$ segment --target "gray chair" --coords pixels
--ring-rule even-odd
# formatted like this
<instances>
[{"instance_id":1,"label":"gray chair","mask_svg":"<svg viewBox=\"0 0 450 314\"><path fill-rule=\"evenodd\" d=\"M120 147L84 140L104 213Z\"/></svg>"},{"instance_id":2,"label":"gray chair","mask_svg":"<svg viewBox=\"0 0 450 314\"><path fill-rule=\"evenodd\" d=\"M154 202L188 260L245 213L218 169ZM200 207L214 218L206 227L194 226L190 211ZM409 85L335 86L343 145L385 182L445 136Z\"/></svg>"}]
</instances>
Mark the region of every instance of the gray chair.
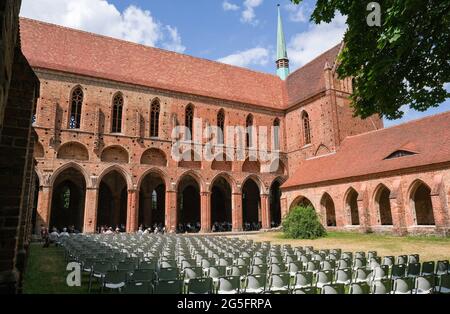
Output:
<instances>
[{"instance_id":1,"label":"gray chair","mask_svg":"<svg viewBox=\"0 0 450 314\"><path fill-rule=\"evenodd\" d=\"M370 283L371 279L372 279L373 275L371 270L366 268L358 268L354 273L354 277L353 281L356 283L360 283L364 282L366 283Z\"/></svg>"},{"instance_id":2,"label":"gray chair","mask_svg":"<svg viewBox=\"0 0 450 314\"><path fill-rule=\"evenodd\" d=\"M425 261L427 262L423 262L422 265L421 275L434 275L435 271L435 262L433 261Z\"/></svg>"},{"instance_id":3,"label":"gray chair","mask_svg":"<svg viewBox=\"0 0 450 314\"><path fill-rule=\"evenodd\" d=\"M214 291L213 290L212 278L207 277L205 278L196 278L190 279L187 285L187 290L188 294L210 294Z\"/></svg>"},{"instance_id":4,"label":"gray chair","mask_svg":"<svg viewBox=\"0 0 450 314\"><path fill-rule=\"evenodd\" d=\"M435 283L435 276L431 275L427 275L425 276L419 276L415 278L415 282L414 293L417 294L430 294L434 293Z\"/></svg>"},{"instance_id":5,"label":"gray chair","mask_svg":"<svg viewBox=\"0 0 450 314\"><path fill-rule=\"evenodd\" d=\"M338 269L336 272L335 279L335 283L337 283L347 285L351 283L352 281L352 270L349 268L345 268L347 269Z\"/></svg>"},{"instance_id":6,"label":"gray chair","mask_svg":"<svg viewBox=\"0 0 450 314\"><path fill-rule=\"evenodd\" d=\"M251 274L253 275L248 275L245 282L245 293L263 293L266 289L266 282L267 278L265 274Z\"/></svg>"},{"instance_id":7,"label":"gray chair","mask_svg":"<svg viewBox=\"0 0 450 314\"><path fill-rule=\"evenodd\" d=\"M220 294L239 294L240 292L240 277L238 276L223 276L225 277L220 277L218 280L218 286L217 293Z\"/></svg>"},{"instance_id":8,"label":"gray chair","mask_svg":"<svg viewBox=\"0 0 450 314\"><path fill-rule=\"evenodd\" d=\"M440 275L448 274L449 265L449 261L447 260L440 260L442 261L438 261L436 265L436 272L435 272L437 276L442 276Z\"/></svg>"},{"instance_id":9,"label":"gray chair","mask_svg":"<svg viewBox=\"0 0 450 314\"><path fill-rule=\"evenodd\" d=\"M394 284L392 293L395 294L412 294L414 289L413 279L409 277L406 277L402 278L397 278L394 280Z\"/></svg>"},{"instance_id":10,"label":"gray chair","mask_svg":"<svg viewBox=\"0 0 450 314\"><path fill-rule=\"evenodd\" d=\"M110 290L116 290L120 291L122 287L124 287L126 283L127 279L127 272L125 271L108 271L103 279L101 291L103 292L104 288L106 288Z\"/></svg>"},{"instance_id":11,"label":"gray chair","mask_svg":"<svg viewBox=\"0 0 450 314\"><path fill-rule=\"evenodd\" d=\"M391 280L389 279L384 278L382 279L373 281L371 287L371 293L374 294L390 294L392 289Z\"/></svg>"},{"instance_id":12,"label":"gray chair","mask_svg":"<svg viewBox=\"0 0 450 314\"><path fill-rule=\"evenodd\" d=\"M290 288L290 277L289 273L280 273L278 274L272 274L269 278L269 291L284 291L289 292Z\"/></svg>"},{"instance_id":13,"label":"gray chair","mask_svg":"<svg viewBox=\"0 0 450 314\"><path fill-rule=\"evenodd\" d=\"M312 287L313 285L313 280L314 274L311 272L307 271L303 271L295 274L294 283L294 287L295 289L299 288Z\"/></svg>"},{"instance_id":14,"label":"gray chair","mask_svg":"<svg viewBox=\"0 0 450 314\"><path fill-rule=\"evenodd\" d=\"M328 285L333 283L333 271L331 270L326 270L322 271L318 271L316 275L316 287L320 289L325 285Z\"/></svg>"},{"instance_id":15,"label":"gray chair","mask_svg":"<svg viewBox=\"0 0 450 314\"><path fill-rule=\"evenodd\" d=\"M450 294L450 274L448 273L444 274L442 274L439 278L439 284L436 288L436 292L443 294Z\"/></svg>"},{"instance_id":16,"label":"gray chair","mask_svg":"<svg viewBox=\"0 0 450 314\"><path fill-rule=\"evenodd\" d=\"M343 284L326 284L328 285L324 285L321 290L321 294L345 294L345 288Z\"/></svg>"},{"instance_id":17,"label":"gray chair","mask_svg":"<svg viewBox=\"0 0 450 314\"><path fill-rule=\"evenodd\" d=\"M360 282L358 283L353 283L350 285L349 294L370 294L370 286L365 282Z\"/></svg>"}]
</instances>

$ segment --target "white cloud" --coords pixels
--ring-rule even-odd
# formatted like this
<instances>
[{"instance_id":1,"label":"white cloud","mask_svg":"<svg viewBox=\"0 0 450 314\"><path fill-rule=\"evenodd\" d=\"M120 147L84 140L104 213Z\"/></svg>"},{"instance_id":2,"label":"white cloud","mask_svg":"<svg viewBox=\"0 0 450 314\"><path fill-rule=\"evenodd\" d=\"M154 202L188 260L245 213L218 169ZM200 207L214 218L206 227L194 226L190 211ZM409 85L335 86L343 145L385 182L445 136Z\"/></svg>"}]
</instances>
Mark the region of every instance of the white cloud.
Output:
<instances>
[{"instance_id":1,"label":"white cloud","mask_svg":"<svg viewBox=\"0 0 450 314\"><path fill-rule=\"evenodd\" d=\"M238 5L231 3L226 0L222 3L223 10L228 11L236 11L240 9L240 7Z\"/></svg>"},{"instance_id":2,"label":"white cloud","mask_svg":"<svg viewBox=\"0 0 450 314\"><path fill-rule=\"evenodd\" d=\"M264 66L268 64L269 60L269 56L270 54L268 49L264 48L257 47L247 50L238 52L227 56L217 60L219 62L228 64L242 67L246 67L252 65L257 65Z\"/></svg>"},{"instance_id":3,"label":"white cloud","mask_svg":"<svg viewBox=\"0 0 450 314\"><path fill-rule=\"evenodd\" d=\"M163 46L165 49L170 50L177 52L182 53L186 50L186 47L182 45L181 40L181 38L178 32L177 28L167 25L166 28L168 32L171 39L171 41L164 43Z\"/></svg>"},{"instance_id":4,"label":"white cloud","mask_svg":"<svg viewBox=\"0 0 450 314\"><path fill-rule=\"evenodd\" d=\"M255 8L259 7L263 2L263 0L245 0L243 4L245 8L242 12L241 18L241 22L250 24L255 25L257 25L259 21L256 19Z\"/></svg>"},{"instance_id":5,"label":"white cloud","mask_svg":"<svg viewBox=\"0 0 450 314\"><path fill-rule=\"evenodd\" d=\"M314 24L309 24L306 31L295 35L291 38L288 44L288 54L291 64L294 69L304 65L322 53L331 48L343 40L344 34L347 28L346 23L345 25L346 19L343 15L337 15L329 24L323 23L318 25Z\"/></svg>"},{"instance_id":6,"label":"white cloud","mask_svg":"<svg viewBox=\"0 0 450 314\"><path fill-rule=\"evenodd\" d=\"M310 11L309 13L309 9L305 4L297 5L292 3L288 3L290 4L285 5L285 9L289 12L289 20L293 22L299 22L303 23L308 21L309 19Z\"/></svg>"},{"instance_id":7,"label":"white cloud","mask_svg":"<svg viewBox=\"0 0 450 314\"><path fill-rule=\"evenodd\" d=\"M105 0L23 0L20 15L26 17L73 28L91 32L150 46L160 46L177 51L184 51L185 47L181 43L181 39L176 28L167 25L163 25L155 19L148 10L143 10L137 6L131 5L121 12L114 5Z\"/></svg>"}]
</instances>

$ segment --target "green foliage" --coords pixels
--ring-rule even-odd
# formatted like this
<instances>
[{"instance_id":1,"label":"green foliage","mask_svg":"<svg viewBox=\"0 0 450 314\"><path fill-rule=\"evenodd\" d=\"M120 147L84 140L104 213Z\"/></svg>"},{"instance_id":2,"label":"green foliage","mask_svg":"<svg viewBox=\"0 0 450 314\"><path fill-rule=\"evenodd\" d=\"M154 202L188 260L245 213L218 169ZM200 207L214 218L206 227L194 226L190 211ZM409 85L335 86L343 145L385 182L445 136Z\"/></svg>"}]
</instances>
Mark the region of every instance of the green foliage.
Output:
<instances>
[{"instance_id":1,"label":"green foliage","mask_svg":"<svg viewBox=\"0 0 450 314\"><path fill-rule=\"evenodd\" d=\"M450 0L377 0L381 7L381 26L368 26L366 19L371 12L367 10L367 5L372 1L350 0L317 0L316 6L310 20L316 23L330 22L337 12L347 17L348 29L344 38L345 46L339 57L339 65L337 70L339 77L354 77L354 92L352 96L352 104L356 115L365 118L377 113L390 119L396 119L403 116L402 106L406 105L415 110L424 111L431 107L436 107L450 97L450 93L444 89L444 84L450 82ZM298 5L304 0L290 0Z\"/></svg>"},{"instance_id":2,"label":"green foliage","mask_svg":"<svg viewBox=\"0 0 450 314\"><path fill-rule=\"evenodd\" d=\"M326 235L326 231L320 222L318 217L313 207L311 206L297 206L291 210L284 220L282 224L283 231L286 236L290 238L299 239L315 239Z\"/></svg>"}]
</instances>

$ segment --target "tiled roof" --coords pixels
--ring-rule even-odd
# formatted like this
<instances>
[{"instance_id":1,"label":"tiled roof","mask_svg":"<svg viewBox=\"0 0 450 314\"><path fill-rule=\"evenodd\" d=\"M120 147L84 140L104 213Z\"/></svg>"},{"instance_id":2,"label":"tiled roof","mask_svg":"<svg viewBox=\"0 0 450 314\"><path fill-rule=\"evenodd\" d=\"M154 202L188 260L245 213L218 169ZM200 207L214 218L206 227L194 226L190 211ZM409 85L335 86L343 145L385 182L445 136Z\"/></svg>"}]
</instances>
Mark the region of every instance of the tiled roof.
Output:
<instances>
[{"instance_id":1,"label":"tiled roof","mask_svg":"<svg viewBox=\"0 0 450 314\"><path fill-rule=\"evenodd\" d=\"M349 137L344 140L336 153L303 161L296 172L283 184L282 188L290 188L311 185L329 181L381 173L409 168L431 165L450 161L450 111L444 113L409 122L396 126ZM390 159L384 159L398 150L410 151L417 154Z\"/></svg>"},{"instance_id":2,"label":"tiled roof","mask_svg":"<svg viewBox=\"0 0 450 314\"><path fill-rule=\"evenodd\" d=\"M299 103L304 100L309 98L320 92L325 90L324 66L328 62L331 67L334 65L336 58L339 53L342 44L339 44L325 52L310 62L289 75L286 81L288 97L288 104L291 106Z\"/></svg>"},{"instance_id":3,"label":"tiled roof","mask_svg":"<svg viewBox=\"0 0 450 314\"><path fill-rule=\"evenodd\" d=\"M271 108L284 108L286 103L285 83L276 76L216 62L124 41L29 19L21 18L20 22L23 52L33 67L59 71L161 89L227 100L256 105Z\"/></svg>"}]
</instances>

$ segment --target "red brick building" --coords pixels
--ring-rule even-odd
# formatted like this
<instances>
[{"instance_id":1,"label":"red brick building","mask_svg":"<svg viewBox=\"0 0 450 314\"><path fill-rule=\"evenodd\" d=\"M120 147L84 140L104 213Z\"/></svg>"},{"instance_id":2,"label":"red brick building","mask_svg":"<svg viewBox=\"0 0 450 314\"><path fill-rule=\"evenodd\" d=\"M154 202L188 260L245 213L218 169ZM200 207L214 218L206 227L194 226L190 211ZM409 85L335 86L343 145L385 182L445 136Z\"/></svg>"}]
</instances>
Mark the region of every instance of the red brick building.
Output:
<instances>
[{"instance_id":1,"label":"red brick building","mask_svg":"<svg viewBox=\"0 0 450 314\"><path fill-rule=\"evenodd\" d=\"M214 221L229 221L234 231L243 230L245 223L259 222L264 230L279 222L288 209L301 202L309 202L320 212L325 225L334 228L397 232L446 232L449 226L448 209L450 151L448 151L450 115L445 114L383 130L382 120L375 116L364 120L353 117L348 98L352 90L351 79L339 80L335 72L336 61L341 45L334 47L282 80L278 76L266 74L27 19L21 19L21 31L24 52L41 82L40 97L37 104L34 127L39 139L34 147L39 190L37 195L37 226L43 224L60 227L72 225L85 232L93 232L101 225L126 225L126 231L133 232L142 224L148 226L158 222L174 232L180 223L201 222L201 232L209 232ZM208 125L227 126L280 126L276 142L268 140L269 151L279 151L279 167L270 172L271 162L243 160L177 161L170 157L173 144L172 129L179 125L191 126L194 118L202 118L201 129ZM193 147L205 147L205 139L195 140ZM246 156L259 147L247 144ZM236 150L231 142L223 145Z\"/></svg>"}]
</instances>

